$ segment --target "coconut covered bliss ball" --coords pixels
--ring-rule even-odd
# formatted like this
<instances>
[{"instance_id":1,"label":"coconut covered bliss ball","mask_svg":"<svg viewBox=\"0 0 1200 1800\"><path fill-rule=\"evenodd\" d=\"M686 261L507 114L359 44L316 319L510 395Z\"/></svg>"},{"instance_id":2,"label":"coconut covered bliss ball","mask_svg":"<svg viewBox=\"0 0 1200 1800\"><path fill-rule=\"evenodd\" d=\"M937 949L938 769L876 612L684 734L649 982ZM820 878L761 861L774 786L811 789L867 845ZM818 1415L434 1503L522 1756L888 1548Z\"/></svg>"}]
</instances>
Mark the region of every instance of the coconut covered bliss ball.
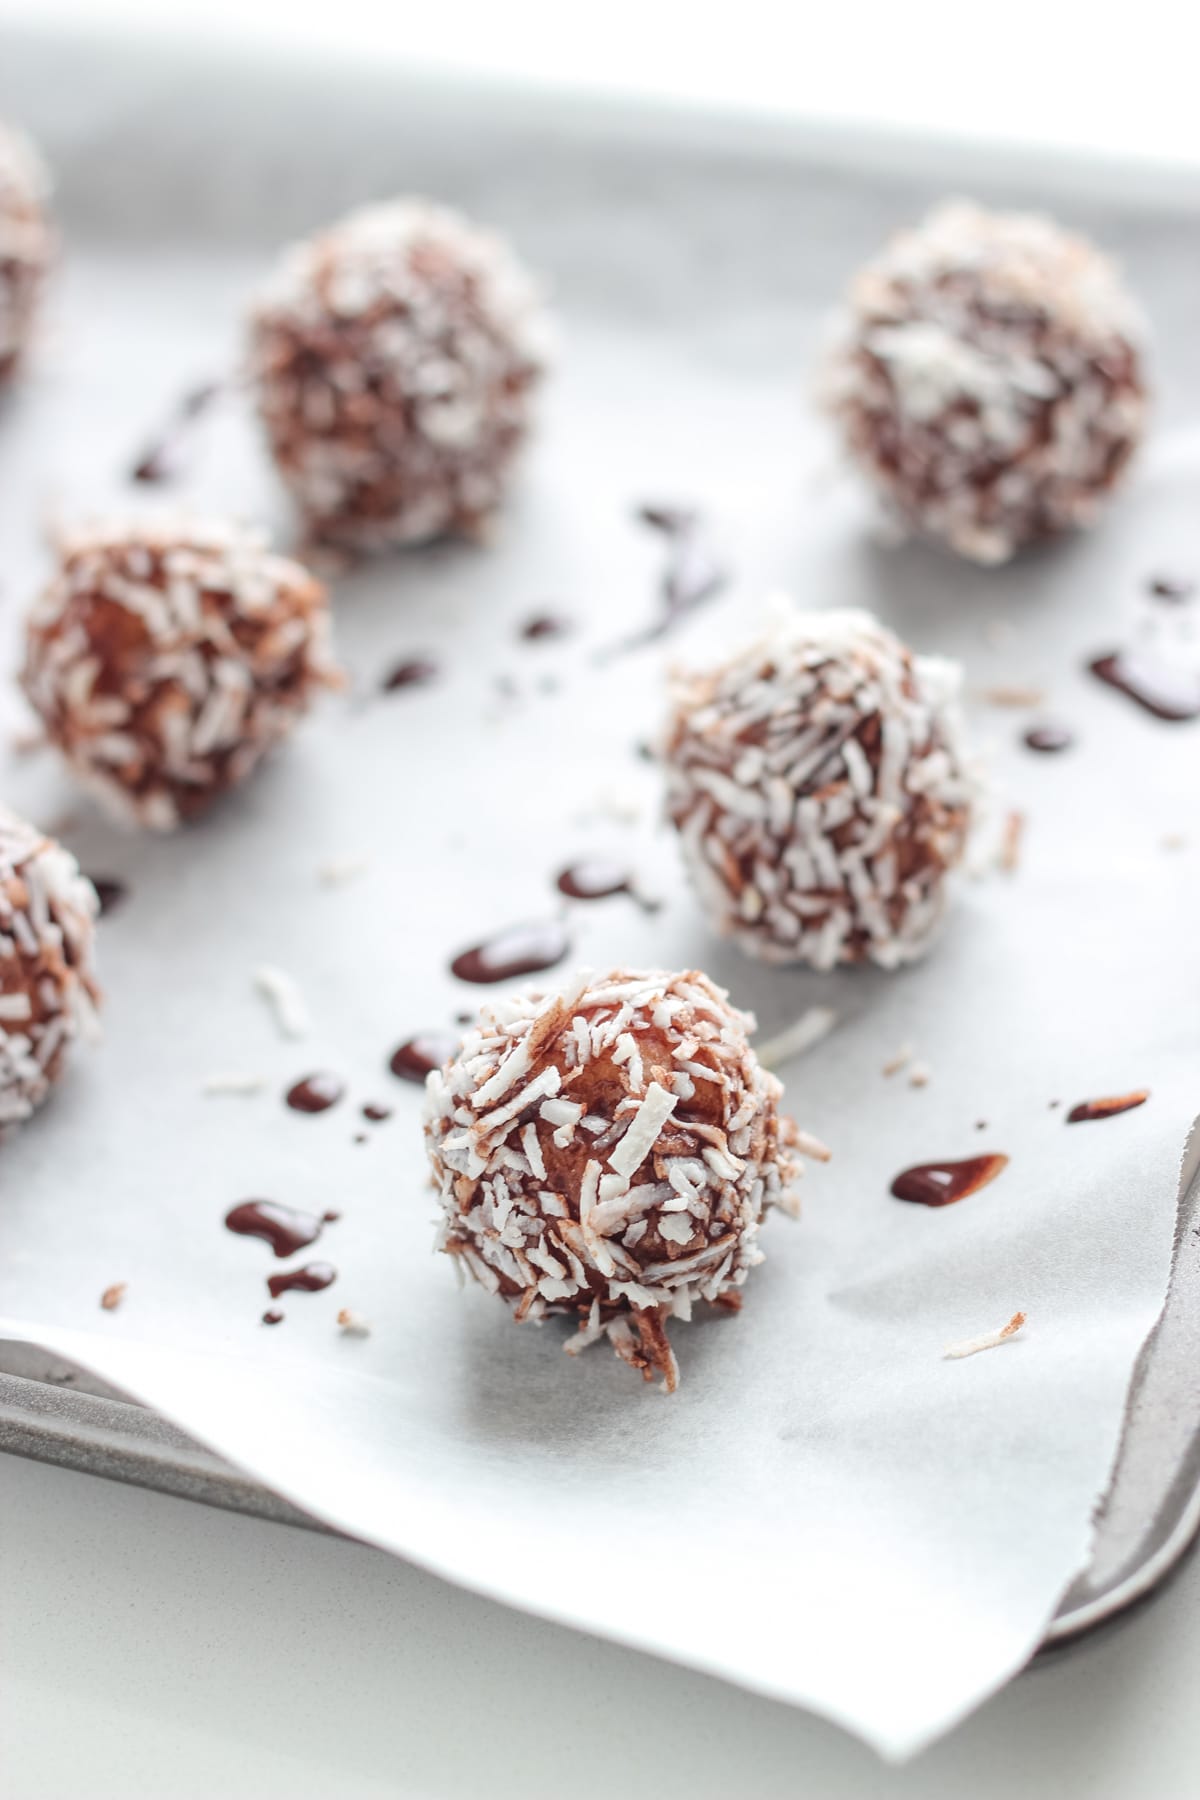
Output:
<instances>
[{"instance_id":1,"label":"coconut covered bliss ball","mask_svg":"<svg viewBox=\"0 0 1200 1800\"><path fill-rule=\"evenodd\" d=\"M94 923L98 910L97 894L69 852L6 809L0 807L0 1129L24 1121L44 1101L63 1068L71 1045L77 1037L94 1035L98 994L92 967Z\"/></svg>"},{"instance_id":2,"label":"coconut covered bliss ball","mask_svg":"<svg viewBox=\"0 0 1200 1800\"><path fill-rule=\"evenodd\" d=\"M364 208L287 252L251 319L251 364L260 411L277 465L317 537L359 550L481 532L500 503L514 459L528 429L532 397L543 371L549 334L538 290L504 241L451 211L417 198Z\"/></svg>"},{"instance_id":3,"label":"coconut covered bliss ball","mask_svg":"<svg viewBox=\"0 0 1200 1800\"><path fill-rule=\"evenodd\" d=\"M827 1154L777 1111L781 1084L760 1067L746 1036L753 1026L703 974L616 971L601 978L582 974L565 993L523 996L489 1005L448 1066L427 1078L426 1140L444 1215L438 1245L511 1306L518 1321L564 1314L579 1323L566 1348L574 1353L606 1335L619 1356L672 1392L679 1376L665 1328L671 1318L686 1320L699 1300L736 1310L748 1270L762 1260L757 1230L768 1207L796 1212L797 1152Z\"/></svg>"},{"instance_id":4,"label":"coconut covered bliss ball","mask_svg":"<svg viewBox=\"0 0 1200 1800\"><path fill-rule=\"evenodd\" d=\"M915 655L866 613L846 611L781 614L766 636L717 668L675 678L664 752L668 813L677 830L691 881L715 928L759 960L824 968L868 960L890 969L922 955L943 913L947 875L963 857L972 815L973 789L959 738L956 665Z\"/></svg>"},{"instance_id":5,"label":"coconut covered bliss ball","mask_svg":"<svg viewBox=\"0 0 1200 1800\"><path fill-rule=\"evenodd\" d=\"M287 736L320 690L341 683L329 649L329 617L325 590L301 565L270 553L261 534L229 523L144 521L92 525L63 539L58 572L35 605L28 620L23 685L52 742L63 751L74 773L115 815L143 827L167 831L205 811L220 793L244 780L271 748Z\"/></svg>"},{"instance_id":6,"label":"coconut covered bliss ball","mask_svg":"<svg viewBox=\"0 0 1200 1800\"><path fill-rule=\"evenodd\" d=\"M1085 240L1041 216L991 213L966 202L942 204L921 225L898 234L853 282L842 335L825 373L824 394L853 459L900 523L981 563L1001 563L1027 543L1092 523L1143 436L1147 411L1140 316L1109 260Z\"/></svg>"},{"instance_id":7,"label":"coconut covered bliss ball","mask_svg":"<svg viewBox=\"0 0 1200 1800\"><path fill-rule=\"evenodd\" d=\"M0 383L11 374L27 342L48 267L53 257L55 241L45 210L50 181L35 150L24 135L0 123Z\"/></svg>"}]
</instances>

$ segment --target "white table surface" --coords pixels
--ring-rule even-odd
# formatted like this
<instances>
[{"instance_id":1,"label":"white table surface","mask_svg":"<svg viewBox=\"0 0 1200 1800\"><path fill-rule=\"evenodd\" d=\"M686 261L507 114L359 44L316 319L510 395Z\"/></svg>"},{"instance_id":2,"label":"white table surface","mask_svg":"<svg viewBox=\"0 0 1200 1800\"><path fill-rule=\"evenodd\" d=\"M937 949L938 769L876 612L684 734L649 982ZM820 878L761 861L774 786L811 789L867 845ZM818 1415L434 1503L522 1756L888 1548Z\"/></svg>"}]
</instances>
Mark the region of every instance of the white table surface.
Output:
<instances>
[{"instance_id":1,"label":"white table surface","mask_svg":"<svg viewBox=\"0 0 1200 1800\"><path fill-rule=\"evenodd\" d=\"M834 1727L706 1678L514 1613L464 1593L376 1551L9 1457L0 1457L0 1788L4 1800L461 1800L607 1800L621 1792L672 1800L894 1800L1191 1800L1200 1790L1200 1561L1193 1562L1151 1606L1021 1678L956 1733L905 1769L889 1769Z\"/></svg>"},{"instance_id":2,"label":"white table surface","mask_svg":"<svg viewBox=\"0 0 1200 1800\"><path fill-rule=\"evenodd\" d=\"M0 0L0 20L62 30L115 26L147 39L187 36L225 39L250 55L315 54L331 67L363 58L425 72L652 99L670 105L920 134L947 134L1025 150L1096 154L1125 161L1200 170L1200 113L1195 94L1196 14L1183 0L1139 0L1097 9L1091 0L1012 0L984 13L958 0L857 0L855 5L783 5L780 0L738 0L734 7L696 5L693 0L610 0L590 10L552 0L426 0L341 0L313 5L284 0Z\"/></svg>"}]
</instances>

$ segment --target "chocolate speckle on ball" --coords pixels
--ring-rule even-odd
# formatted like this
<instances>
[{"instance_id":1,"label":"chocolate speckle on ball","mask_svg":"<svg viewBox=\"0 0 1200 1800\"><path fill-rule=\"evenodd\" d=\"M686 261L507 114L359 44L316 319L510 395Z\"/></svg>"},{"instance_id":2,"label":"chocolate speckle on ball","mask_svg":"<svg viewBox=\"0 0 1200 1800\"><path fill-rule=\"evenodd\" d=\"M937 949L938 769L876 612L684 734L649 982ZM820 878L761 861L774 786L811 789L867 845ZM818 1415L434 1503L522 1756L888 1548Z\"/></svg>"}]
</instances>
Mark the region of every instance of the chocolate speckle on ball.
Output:
<instances>
[{"instance_id":1,"label":"chocolate speckle on ball","mask_svg":"<svg viewBox=\"0 0 1200 1800\"><path fill-rule=\"evenodd\" d=\"M259 408L278 468L316 537L354 549L376 549L454 534L479 535L500 504L516 453L528 432L532 397L543 372L550 335L537 288L504 241L447 209L417 198L364 208L286 252L251 321L251 362Z\"/></svg>"},{"instance_id":2,"label":"chocolate speckle on ball","mask_svg":"<svg viewBox=\"0 0 1200 1800\"><path fill-rule=\"evenodd\" d=\"M990 212L965 201L937 207L919 226L899 233L854 280L840 337L824 372L823 393L852 457L899 523L980 563L1002 563L1023 545L1092 523L1143 436L1147 409L1140 315L1109 260L1086 240L1042 216Z\"/></svg>"}]
</instances>

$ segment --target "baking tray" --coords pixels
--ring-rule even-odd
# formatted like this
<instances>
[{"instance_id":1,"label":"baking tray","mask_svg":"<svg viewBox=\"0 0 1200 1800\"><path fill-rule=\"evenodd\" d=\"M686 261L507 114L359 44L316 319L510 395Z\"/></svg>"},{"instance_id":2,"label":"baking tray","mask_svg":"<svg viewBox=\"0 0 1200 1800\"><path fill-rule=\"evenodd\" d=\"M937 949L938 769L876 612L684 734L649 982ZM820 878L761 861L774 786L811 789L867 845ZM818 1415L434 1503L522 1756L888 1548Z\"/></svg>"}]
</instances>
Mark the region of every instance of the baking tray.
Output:
<instances>
[{"instance_id":1,"label":"baking tray","mask_svg":"<svg viewBox=\"0 0 1200 1800\"><path fill-rule=\"evenodd\" d=\"M45 143L64 178L64 223L82 219L100 237L114 223L134 232L142 187L173 185L186 196L196 163L186 128L173 133L152 170L116 154L74 158L73 146L95 140L85 96L98 58L109 94L124 83L131 107L162 108L171 93L206 89L236 123L224 170L212 168L212 133L203 139L208 166L195 194L195 225L220 191L224 237L257 245L263 193L239 176L247 168L270 172L273 233L280 241L378 188L379 168L404 168L404 185L452 194L465 186L489 139L514 151L493 170L492 198L497 214L522 217L521 246L537 265L545 230L563 232L565 211L541 228L536 208L503 191L505 165L519 171L532 145L554 135L557 167L544 171L542 202L567 195L586 169L617 191L641 190L648 233L664 194L693 206L686 235L708 284L751 297L765 257L790 253L768 247L782 197L803 180L809 217L820 226L807 245L811 277L835 293L849 265L893 224L944 191L947 146L909 139L878 140L784 123L501 91L448 88L358 71L354 82L331 83L304 64L271 68L276 105L260 112L254 103L265 71L193 47L168 52L106 37L93 40L9 32L0 43L0 110L20 113ZM1061 1645L1150 1592L1179 1561L1200 1527L1200 1394L1193 1377L1200 1360L1200 1180L1193 1180L1181 1204L1171 1288L1162 1319L1144 1348L1132 1379L1119 1455L1098 1515L1092 1561L1062 1602L1045 1644ZM325 1529L140 1405L67 1364L24 1344L0 1344L0 1449L289 1524ZM1119 213L1123 238L1167 269L1187 267L1186 238L1200 209L1200 182L1181 173L1106 169L1095 162L992 156L985 147L954 147L956 182L1012 202L1069 200L1072 217L1106 239ZM1177 297L1178 319L1159 316L1161 343L1170 347L1158 373L1168 424L1173 393L1200 392L1200 349L1189 321L1195 289L1168 278L1159 288ZM705 261L702 197L715 186L739 193L748 254ZM612 255L593 219L580 221L566 252L575 278L602 300ZM278 119L289 111L294 119L320 119L327 155L298 176L278 141ZM856 196L850 244L838 225L849 191ZM639 251L636 232L620 246L625 274ZM459 152L451 152L448 113L462 122ZM875 212L861 204L864 182L875 196Z\"/></svg>"},{"instance_id":2,"label":"baking tray","mask_svg":"<svg viewBox=\"0 0 1200 1800\"><path fill-rule=\"evenodd\" d=\"M1120 1446L1109 1487L1099 1507L1090 1561L1064 1597L1043 1642L1043 1654L1062 1648L1147 1597L1176 1569L1200 1532L1200 1391L1193 1376L1200 1357L1200 1177L1197 1173L1181 1200L1171 1286L1163 1315L1144 1348L1132 1378ZM329 1528L245 1475L171 1424L90 1375L27 1344L0 1343L0 1450L285 1524L323 1531Z\"/></svg>"}]
</instances>

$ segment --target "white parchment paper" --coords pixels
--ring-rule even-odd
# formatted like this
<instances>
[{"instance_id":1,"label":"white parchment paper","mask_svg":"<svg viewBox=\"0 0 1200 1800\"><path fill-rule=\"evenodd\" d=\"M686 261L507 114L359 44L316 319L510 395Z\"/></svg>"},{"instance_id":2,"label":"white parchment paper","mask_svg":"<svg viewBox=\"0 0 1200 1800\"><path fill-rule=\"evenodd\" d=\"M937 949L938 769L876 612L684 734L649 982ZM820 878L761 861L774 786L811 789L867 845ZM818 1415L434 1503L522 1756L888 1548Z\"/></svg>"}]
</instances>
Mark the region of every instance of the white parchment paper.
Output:
<instances>
[{"instance_id":1,"label":"white parchment paper","mask_svg":"<svg viewBox=\"0 0 1200 1800\"><path fill-rule=\"evenodd\" d=\"M965 570L921 549L877 550L854 486L828 478L825 443L796 398L823 297L764 289L756 306L624 316L566 276L564 360L520 494L493 548L441 547L350 574L336 587L340 647L357 683L212 822L164 842L123 837L89 811L47 756L5 758L4 798L63 833L91 873L127 880L130 896L102 927L107 1039L3 1153L0 1333L57 1349L144 1399L317 1516L489 1594L825 1712L891 1755L910 1754L1020 1668L1085 1554L1135 1355L1164 1299L1180 1151L1200 1098L1195 1048L1198 735L1144 717L1082 672L1086 657L1158 625L1137 597L1152 572L1195 569L1200 435L1169 421L1102 530L1003 572ZM387 1073L392 1048L482 998L448 974L449 957L495 928L556 912L555 871L588 852L618 857L665 901L653 916L621 898L569 910L577 962L705 966L773 1035L814 1003L837 1010L832 1036L782 1071L793 1113L834 1148L833 1163L807 1176L803 1221L773 1220L741 1316L675 1328L683 1387L667 1401L598 1348L576 1363L560 1354L566 1327L524 1328L435 1257L416 1090ZM898 975L761 970L709 936L657 823L658 776L634 751L658 723L665 660L701 657L753 626L763 592L783 587L805 605L866 605L921 648L960 656L999 799L1028 815L1019 868L964 884L946 935L928 963ZM21 605L44 569L40 517L134 500L123 473L179 386L228 362L238 304L263 260L258 250L82 240L63 279L57 332L0 431L5 668L14 666ZM668 645L598 666L594 651L649 620L662 547L631 515L649 498L702 504L737 575L726 596ZM226 1209L249 1194L343 1214L313 1250L340 1270L327 1293L286 1297L284 1326L263 1328L268 1249L222 1229ZM286 522L249 424L234 404L204 434L197 468L171 497ZM888 1182L906 1164L995 1149L1012 1157L1001 1179L959 1206L932 1212L892 1201ZM1080 739L1063 757L1034 757L1016 741L1028 717L976 699L997 683L1039 688ZM251 981L263 960L296 976L315 1020L306 1042L282 1042ZM320 1067L346 1076L350 1097L319 1118L286 1110L285 1086ZM1065 1126L1070 1102L1142 1086L1145 1107L1104 1124ZM385 698L374 691L388 663L421 653L444 665L438 684ZM965 1361L943 1361L946 1344L1000 1325L1020 1308L1030 1322L1014 1343ZM570 638L530 646L518 628L547 609L576 622ZM263 1076L258 1096L204 1098L204 1078L220 1071ZM881 1069L904 1040L931 1072L923 1089ZM359 880L323 887L321 864L362 858ZM371 1321L369 1338L338 1334L342 1306ZM395 1107L387 1124L365 1126L356 1109L375 1099ZM129 1284L119 1311L99 1311L102 1289Z\"/></svg>"}]
</instances>

